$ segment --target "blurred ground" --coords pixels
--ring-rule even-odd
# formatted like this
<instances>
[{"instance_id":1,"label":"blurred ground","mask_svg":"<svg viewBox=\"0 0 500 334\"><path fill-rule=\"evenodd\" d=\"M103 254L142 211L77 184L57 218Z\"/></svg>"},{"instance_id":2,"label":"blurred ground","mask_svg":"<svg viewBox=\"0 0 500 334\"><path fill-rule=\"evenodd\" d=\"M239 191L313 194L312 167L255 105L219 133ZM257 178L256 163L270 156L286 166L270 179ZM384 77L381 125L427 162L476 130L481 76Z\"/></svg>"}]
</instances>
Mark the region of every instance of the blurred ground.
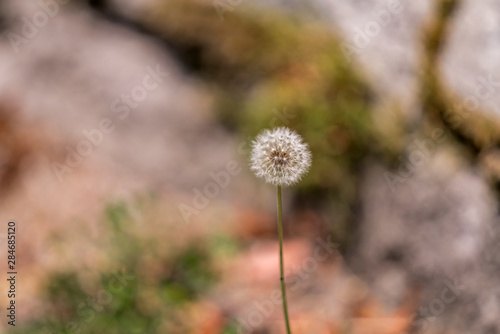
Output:
<instances>
[{"instance_id":1,"label":"blurred ground","mask_svg":"<svg viewBox=\"0 0 500 334\"><path fill-rule=\"evenodd\" d=\"M287 189L284 195L289 302L294 333L492 333L500 332L498 286L498 149L500 134L497 89L500 22L494 1L383 2L351 1L347 3L318 0L308 6L298 2L200 1L105 1L37 2L17 0L1 2L3 37L0 44L0 161L0 219L18 221L19 294L18 333L285 333L280 306L275 297L278 285L274 189L255 180L245 165L251 138L263 128L283 124L297 129L313 147L313 171L297 189ZM199 206L186 215L180 204L196 207L196 194L224 170L231 176L212 199L199 199ZM54 15L30 30L26 22L52 9ZM131 279L113 293L112 284L120 271ZM3 246L7 236L0 233Z\"/></svg>"}]
</instances>

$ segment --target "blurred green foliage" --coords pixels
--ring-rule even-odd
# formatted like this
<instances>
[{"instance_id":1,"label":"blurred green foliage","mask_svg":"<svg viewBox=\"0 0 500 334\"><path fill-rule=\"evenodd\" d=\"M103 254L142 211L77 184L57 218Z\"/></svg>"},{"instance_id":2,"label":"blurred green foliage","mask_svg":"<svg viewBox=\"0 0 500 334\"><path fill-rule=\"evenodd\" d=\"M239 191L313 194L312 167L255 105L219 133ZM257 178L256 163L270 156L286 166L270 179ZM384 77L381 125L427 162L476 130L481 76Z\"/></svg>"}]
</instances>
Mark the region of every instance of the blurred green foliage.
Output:
<instances>
[{"instance_id":1,"label":"blurred green foliage","mask_svg":"<svg viewBox=\"0 0 500 334\"><path fill-rule=\"evenodd\" d=\"M51 274L43 291L45 317L20 328L14 333L87 333L91 334L104 333L129 334L138 333L188 333L193 325L186 320L187 316L181 316L191 304L201 299L217 281L218 275L214 262L218 258L233 253L236 247L229 239L222 236L216 236L190 243L186 246L178 249L172 249L167 254L161 253L157 237L145 237L137 233L138 225L124 204L116 204L108 207L104 221L109 232L104 244L110 245L102 256L112 257L113 267L89 277L95 277L94 281L88 281L89 273L81 270L56 272ZM226 333L233 333L233 325L229 322Z\"/></svg>"}]
</instances>

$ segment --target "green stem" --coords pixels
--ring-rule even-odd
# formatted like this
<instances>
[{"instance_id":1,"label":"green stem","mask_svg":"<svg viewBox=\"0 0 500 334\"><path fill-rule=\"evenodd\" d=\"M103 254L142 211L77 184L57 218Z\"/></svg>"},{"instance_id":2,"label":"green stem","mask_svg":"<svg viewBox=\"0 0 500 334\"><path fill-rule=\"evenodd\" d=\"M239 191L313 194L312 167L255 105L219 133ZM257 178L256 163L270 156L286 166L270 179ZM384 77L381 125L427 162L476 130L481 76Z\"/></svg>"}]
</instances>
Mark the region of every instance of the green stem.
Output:
<instances>
[{"instance_id":1,"label":"green stem","mask_svg":"<svg viewBox=\"0 0 500 334\"><path fill-rule=\"evenodd\" d=\"M282 210L281 191L281 187L279 184L277 187L277 198L278 220L279 247L280 265L280 278L282 295L283 303L283 308L285 320L286 324L287 334L291 334L287 305L286 291L285 286L284 270L283 247L283 238L282 215Z\"/></svg>"}]
</instances>

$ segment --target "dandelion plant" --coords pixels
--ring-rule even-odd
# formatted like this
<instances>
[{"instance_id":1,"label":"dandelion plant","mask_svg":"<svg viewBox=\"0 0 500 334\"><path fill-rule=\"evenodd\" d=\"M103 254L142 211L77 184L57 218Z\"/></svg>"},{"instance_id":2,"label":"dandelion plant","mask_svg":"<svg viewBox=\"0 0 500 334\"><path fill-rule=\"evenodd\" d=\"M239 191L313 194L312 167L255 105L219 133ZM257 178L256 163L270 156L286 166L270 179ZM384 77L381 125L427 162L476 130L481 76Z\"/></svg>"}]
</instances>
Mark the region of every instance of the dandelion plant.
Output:
<instances>
[{"instance_id":1,"label":"dandelion plant","mask_svg":"<svg viewBox=\"0 0 500 334\"><path fill-rule=\"evenodd\" d=\"M261 178L277 187L277 201L278 223L279 247L280 269L280 279L283 305L283 309L287 333L291 334L288 312L284 273L283 242L282 210L281 191L282 186L290 186L296 184L308 170L311 164L311 160L312 156L307 145L297 133L285 127L282 127L271 130L264 130L253 142L250 163L251 170L255 173L257 177Z\"/></svg>"}]
</instances>

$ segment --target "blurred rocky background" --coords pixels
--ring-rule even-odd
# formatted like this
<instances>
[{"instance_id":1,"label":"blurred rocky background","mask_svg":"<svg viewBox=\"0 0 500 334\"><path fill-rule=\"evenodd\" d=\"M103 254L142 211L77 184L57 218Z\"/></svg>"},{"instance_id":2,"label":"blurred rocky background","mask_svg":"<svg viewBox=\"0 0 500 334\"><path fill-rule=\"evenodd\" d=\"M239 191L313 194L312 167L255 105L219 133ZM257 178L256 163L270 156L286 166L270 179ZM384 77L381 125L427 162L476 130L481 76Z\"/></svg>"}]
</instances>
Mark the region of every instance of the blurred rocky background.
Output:
<instances>
[{"instance_id":1,"label":"blurred rocky background","mask_svg":"<svg viewBox=\"0 0 500 334\"><path fill-rule=\"evenodd\" d=\"M7 250L7 221L17 221L18 294L16 328L0 322L2 332L29 333L243 333L266 334L284 333L279 291L274 189L252 176L246 164L252 138L265 127L286 126L298 131L311 146L314 161L310 172L300 184L284 191L285 255L292 333L402 334L407 333L500 333L500 267L498 206L500 181L500 13L497 2L490 0L385 1L137 0L2 0L0 4L0 218L5 230L0 232L0 248ZM0 305L9 303L5 293L0 293ZM8 291L8 281L2 280L0 291ZM7 272L7 255L1 266Z\"/></svg>"}]
</instances>

